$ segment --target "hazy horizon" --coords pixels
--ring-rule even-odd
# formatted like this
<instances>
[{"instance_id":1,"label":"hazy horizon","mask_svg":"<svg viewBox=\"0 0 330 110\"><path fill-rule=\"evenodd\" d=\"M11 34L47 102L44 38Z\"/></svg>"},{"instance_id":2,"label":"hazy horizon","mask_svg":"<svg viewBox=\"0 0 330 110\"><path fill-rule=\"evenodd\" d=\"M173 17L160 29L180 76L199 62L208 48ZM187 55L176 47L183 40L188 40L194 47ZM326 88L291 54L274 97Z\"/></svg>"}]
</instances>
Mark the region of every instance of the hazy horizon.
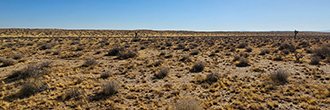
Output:
<instances>
[{"instance_id":1,"label":"hazy horizon","mask_svg":"<svg viewBox=\"0 0 330 110\"><path fill-rule=\"evenodd\" d=\"M162 1L152 1L142 0L138 1L130 0L114 0L108 1L104 0L92 1L87 0L71 1L59 0L55 1L33 0L28 1L22 0L12 0L8 1L0 1L3 5L0 9L0 28L34 28L59 29L91 29L114 30L138 30L142 29L153 30L212 31L291 31L295 30L304 31L311 31L330 32L330 12L329 1L325 0L317 0L313 1L303 0L288 0L266 1L261 0L247 1L242 0L228 1L209 0L205 1L197 0L184 0L176 1L172 0Z\"/></svg>"}]
</instances>

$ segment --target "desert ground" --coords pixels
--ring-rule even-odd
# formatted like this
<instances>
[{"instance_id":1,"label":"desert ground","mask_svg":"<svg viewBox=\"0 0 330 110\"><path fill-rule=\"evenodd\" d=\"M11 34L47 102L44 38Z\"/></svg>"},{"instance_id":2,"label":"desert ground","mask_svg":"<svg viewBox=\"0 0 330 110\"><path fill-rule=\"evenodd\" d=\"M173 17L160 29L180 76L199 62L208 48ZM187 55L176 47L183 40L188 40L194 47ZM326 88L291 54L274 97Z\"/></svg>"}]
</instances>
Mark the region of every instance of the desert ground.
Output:
<instances>
[{"instance_id":1,"label":"desert ground","mask_svg":"<svg viewBox=\"0 0 330 110\"><path fill-rule=\"evenodd\" d=\"M72 30L50 29L0 29L0 109L8 110L23 109L54 109L58 110L69 109L88 109L97 110L101 109L120 110L131 110L135 109L152 110L225 110L240 109L281 110L286 109L293 110L304 109L317 110L321 109L326 110L330 108L330 33L320 32L299 32L295 38L293 32L204 32L182 31L124 30Z\"/></svg>"}]
</instances>

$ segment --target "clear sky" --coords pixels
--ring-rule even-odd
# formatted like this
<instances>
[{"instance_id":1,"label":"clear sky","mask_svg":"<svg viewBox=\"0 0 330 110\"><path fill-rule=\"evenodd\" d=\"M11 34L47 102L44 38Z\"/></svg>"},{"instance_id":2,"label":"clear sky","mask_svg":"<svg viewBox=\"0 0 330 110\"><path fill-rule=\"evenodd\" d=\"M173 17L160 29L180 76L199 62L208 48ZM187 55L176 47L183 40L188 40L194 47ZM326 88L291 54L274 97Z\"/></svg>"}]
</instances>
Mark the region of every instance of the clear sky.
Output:
<instances>
[{"instance_id":1,"label":"clear sky","mask_svg":"<svg viewBox=\"0 0 330 110\"><path fill-rule=\"evenodd\" d=\"M127 30L140 29L169 30L184 30L207 31L275 31L292 30L319 31L330 30L330 0L0 0L0 28L44 28L79 29L108 29Z\"/></svg>"}]
</instances>

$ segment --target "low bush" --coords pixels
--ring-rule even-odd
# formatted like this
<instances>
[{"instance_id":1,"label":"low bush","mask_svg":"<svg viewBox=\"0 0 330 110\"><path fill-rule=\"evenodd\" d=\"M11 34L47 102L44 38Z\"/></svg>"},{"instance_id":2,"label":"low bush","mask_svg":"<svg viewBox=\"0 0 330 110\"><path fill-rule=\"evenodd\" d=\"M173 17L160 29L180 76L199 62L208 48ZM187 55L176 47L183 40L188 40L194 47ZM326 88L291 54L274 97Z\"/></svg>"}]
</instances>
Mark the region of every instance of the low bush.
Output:
<instances>
[{"instance_id":1,"label":"low bush","mask_svg":"<svg viewBox=\"0 0 330 110\"><path fill-rule=\"evenodd\" d=\"M106 79L112 75L111 72L107 71L105 72L103 72L100 76L100 78L105 79Z\"/></svg>"},{"instance_id":2,"label":"low bush","mask_svg":"<svg viewBox=\"0 0 330 110\"><path fill-rule=\"evenodd\" d=\"M191 70L193 72L202 72L204 70L205 66L206 65L202 62L200 61L196 61L198 62L195 62Z\"/></svg>"},{"instance_id":3,"label":"low bush","mask_svg":"<svg viewBox=\"0 0 330 110\"><path fill-rule=\"evenodd\" d=\"M158 73L155 74L155 78L161 79L167 76L169 72L168 68L162 67L161 67L158 72Z\"/></svg>"},{"instance_id":4,"label":"low bush","mask_svg":"<svg viewBox=\"0 0 330 110\"><path fill-rule=\"evenodd\" d=\"M235 65L238 67L242 67L251 66L249 64L249 60L246 58L242 57L238 60L240 61Z\"/></svg>"},{"instance_id":5,"label":"low bush","mask_svg":"<svg viewBox=\"0 0 330 110\"><path fill-rule=\"evenodd\" d=\"M318 65L320 61L321 60L319 56L312 56L310 64L313 65Z\"/></svg>"},{"instance_id":6,"label":"low bush","mask_svg":"<svg viewBox=\"0 0 330 110\"><path fill-rule=\"evenodd\" d=\"M97 65L98 63L96 59L88 58L86 60L85 58L84 65L83 63L82 67L89 67Z\"/></svg>"},{"instance_id":7,"label":"low bush","mask_svg":"<svg viewBox=\"0 0 330 110\"><path fill-rule=\"evenodd\" d=\"M283 84L287 83L287 79L289 76L289 74L287 73L288 72L281 69L279 69L275 71L270 74L270 76L271 80L278 83Z\"/></svg>"}]
</instances>

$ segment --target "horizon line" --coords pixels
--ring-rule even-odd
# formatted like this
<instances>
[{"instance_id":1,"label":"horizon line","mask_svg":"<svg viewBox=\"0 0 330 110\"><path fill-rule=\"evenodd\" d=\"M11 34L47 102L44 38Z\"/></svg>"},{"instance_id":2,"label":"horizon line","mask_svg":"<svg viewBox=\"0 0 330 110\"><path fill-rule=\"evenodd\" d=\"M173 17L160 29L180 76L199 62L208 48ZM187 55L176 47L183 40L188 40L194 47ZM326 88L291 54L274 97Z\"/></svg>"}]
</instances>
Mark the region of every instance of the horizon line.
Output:
<instances>
[{"instance_id":1,"label":"horizon line","mask_svg":"<svg viewBox=\"0 0 330 110\"><path fill-rule=\"evenodd\" d=\"M205 32L286 32L295 31L293 30L243 30L245 29L239 30L200 30L182 29L157 29L145 28L127 29L121 29L103 28L66 28L42 27L0 27L0 29L50 29L67 30L111 30L126 31L131 30L129 31L144 30L161 31L188 31ZM299 30L297 31L306 32L330 32L330 30Z\"/></svg>"}]
</instances>

